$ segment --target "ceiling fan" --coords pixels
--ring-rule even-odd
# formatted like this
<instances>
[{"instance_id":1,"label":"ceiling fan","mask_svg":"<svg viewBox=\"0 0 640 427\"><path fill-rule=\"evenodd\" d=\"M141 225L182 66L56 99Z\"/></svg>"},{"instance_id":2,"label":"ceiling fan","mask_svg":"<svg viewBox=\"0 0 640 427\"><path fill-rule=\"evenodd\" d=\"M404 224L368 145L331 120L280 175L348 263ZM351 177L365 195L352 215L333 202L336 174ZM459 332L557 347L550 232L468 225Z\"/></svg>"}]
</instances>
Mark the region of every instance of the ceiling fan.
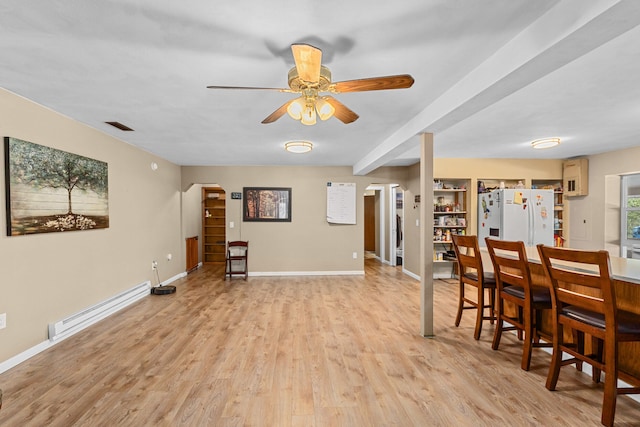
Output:
<instances>
[{"instance_id":1,"label":"ceiling fan","mask_svg":"<svg viewBox=\"0 0 640 427\"><path fill-rule=\"evenodd\" d=\"M317 117L324 121L334 116L345 124L354 122L359 116L331 95L326 95L322 93L341 93L410 88L415 80L408 74L369 78L337 82L331 82L331 71L321 64L322 50L307 44L291 44L295 66L288 72L288 80L289 88L247 87L227 86L206 86L211 89L239 89L272 90L289 93L300 93L299 97L288 101L264 119L261 123L266 124L274 122L287 113L293 118L306 125L314 125Z\"/></svg>"}]
</instances>

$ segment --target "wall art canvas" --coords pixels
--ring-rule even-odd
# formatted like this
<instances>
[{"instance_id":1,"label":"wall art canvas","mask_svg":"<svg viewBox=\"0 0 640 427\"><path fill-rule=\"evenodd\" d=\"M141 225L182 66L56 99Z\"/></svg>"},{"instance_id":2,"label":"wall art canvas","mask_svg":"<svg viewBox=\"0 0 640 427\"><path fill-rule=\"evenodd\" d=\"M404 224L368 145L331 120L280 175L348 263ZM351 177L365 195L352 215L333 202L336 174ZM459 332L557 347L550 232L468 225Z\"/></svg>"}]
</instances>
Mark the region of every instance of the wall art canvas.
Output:
<instances>
[{"instance_id":1,"label":"wall art canvas","mask_svg":"<svg viewBox=\"0 0 640 427\"><path fill-rule=\"evenodd\" d=\"M105 162L10 137L5 137L5 176L7 223L7 235L12 236L29 234L109 228L108 196L108 166Z\"/></svg>"},{"instance_id":2,"label":"wall art canvas","mask_svg":"<svg viewBox=\"0 0 640 427\"><path fill-rule=\"evenodd\" d=\"M248 188L243 188L243 217L244 221L266 221L287 222L291 222L291 188L264 188L250 187Z\"/></svg>"}]
</instances>

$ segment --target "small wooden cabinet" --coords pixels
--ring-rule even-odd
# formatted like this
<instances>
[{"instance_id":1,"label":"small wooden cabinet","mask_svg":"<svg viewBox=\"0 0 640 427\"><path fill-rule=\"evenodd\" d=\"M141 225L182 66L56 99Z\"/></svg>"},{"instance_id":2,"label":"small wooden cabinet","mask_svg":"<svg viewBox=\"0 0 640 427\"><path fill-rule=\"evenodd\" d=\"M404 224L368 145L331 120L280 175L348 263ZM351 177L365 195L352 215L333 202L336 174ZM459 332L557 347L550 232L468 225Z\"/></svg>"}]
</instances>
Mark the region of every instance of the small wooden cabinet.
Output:
<instances>
[{"instance_id":1,"label":"small wooden cabinet","mask_svg":"<svg viewBox=\"0 0 640 427\"><path fill-rule=\"evenodd\" d=\"M588 158L580 158L578 159L572 159L563 162L563 181L564 195L569 197L574 196L584 196L588 195Z\"/></svg>"},{"instance_id":2,"label":"small wooden cabinet","mask_svg":"<svg viewBox=\"0 0 640 427\"><path fill-rule=\"evenodd\" d=\"M198 236L194 236L192 237L186 238L186 271L190 272L194 270L198 267L199 262L198 255L199 257L198 248Z\"/></svg>"},{"instance_id":3,"label":"small wooden cabinet","mask_svg":"<svg viewBox=\"0 0 640 427\"><path fill-rule=\"evenodd\" d=\"M204 264L224 264L226 260L226 195L224 190L218 187L204 187L202 190L202 228L202 245L203 253L202 260Z\"/></svg>"}]
</instances>

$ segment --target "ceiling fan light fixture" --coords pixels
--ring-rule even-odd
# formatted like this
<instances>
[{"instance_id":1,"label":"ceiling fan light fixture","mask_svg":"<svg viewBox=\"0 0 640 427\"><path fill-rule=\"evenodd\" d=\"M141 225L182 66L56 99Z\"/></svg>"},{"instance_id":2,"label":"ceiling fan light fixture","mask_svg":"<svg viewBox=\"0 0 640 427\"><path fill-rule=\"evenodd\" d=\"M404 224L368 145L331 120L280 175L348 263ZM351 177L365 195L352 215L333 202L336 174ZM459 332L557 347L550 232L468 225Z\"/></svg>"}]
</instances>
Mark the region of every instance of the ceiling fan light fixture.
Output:
<instances>
[{"instance_id":1,"label":"ceiling fan light fixture","mask_svg":"<svg viewBox=\"0 0 640 427\"><path fill-rule=\"evenodd\" d=\"M312 143L308 141L290 141L285 143L285 150L292 153L301 154L306 153L311 151L313 147Z\"/></svg>"},{"instance_id":2,"label":"ceiling fan light fixture","mask_svg":"<svg viewBox=\"0 0 640 427\"><path fill-rule=\"evenodd\" d=\"M269 124L274 122L286 114L305 125L315 125L318 116L322 121L334 117L346 124L352 123L359 118L357 114L332 96L319 96L319 94L327 92L336 94L352 92L359 92L409 88L414 84L414 78L407 74L365 78L336 82L332 82L331 71L322 64L322 51L316 47L305 43L296 43L291 45L291 49L295 65L288 73L289 89L269 87L225 86L211 85L206 87L210 89L237 89L272 90L283 92L300 94L300 98L288 101L262 120L261 124Z\"/></svg>"},{"instance_id":3,"label":"ceiling fan light fixture","mask_svg":"<svg viewBox=\"0 0 640 427\"><path fill-rule=\"evenodd\" d=\"M302 114L301 123L305 125L315 125L316 123L316 112L315 108L313 104L307 104L304 109L304 110Z\"/></svg>"},{"instance_id":4,"label":"ceiling fan light fixture","mask_svg":"<svg viewBox=\"0 0 640 427\"><path fill-rule=\"evenodd\" d=\"M296 120L300 120L302 119L302 115L304 108L304 104L301 98L299 98L291 102L287 108L287 112L292 119Z\"/></svg>"},{"instance_id":5,"label":"ceiling fan light fixture","mask_svg":"<svg viewBox=\"0 0 640 427\"><path fill-rule=\"evenodd\" d=\"M557 137L552 137L550 138L545 138L536 140L530 143L534 149L542 149L551 148L556 146L560 144L561 140Z\"/></svg>"},{"instance_id":6,"label":"ceiling fan light fixture","mask_svg":"<svg viewBox=\"0 0 640 427\"><path fill-rule=\"evenodd\" d=\"M335 112L335 108L328 102L322 97L317 99L316 106L317 114L321 120L325 121L333 116Z\"/></svg>"}]
</instances>

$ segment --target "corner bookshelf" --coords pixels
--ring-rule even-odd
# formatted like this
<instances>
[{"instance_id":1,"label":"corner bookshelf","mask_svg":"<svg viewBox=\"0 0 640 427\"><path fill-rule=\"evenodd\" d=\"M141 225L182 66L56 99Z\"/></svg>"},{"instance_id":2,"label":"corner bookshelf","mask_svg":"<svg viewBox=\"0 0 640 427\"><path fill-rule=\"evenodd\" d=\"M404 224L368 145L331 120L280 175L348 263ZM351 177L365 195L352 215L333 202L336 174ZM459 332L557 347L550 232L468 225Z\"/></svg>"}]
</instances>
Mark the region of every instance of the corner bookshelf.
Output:
<instances>
[{"instance_id":1,"label":"corner bookshelf","mask_svg":"<svg viewBox=\"0 0 640 427\"><path fill-rule=\"evenodd\" d=\"M226 259L226 195L224 190L218 187L203 187L202 192L202 232L203 258L202 260L204 264L224 264Z\"/></svg>"}]
</instances>

